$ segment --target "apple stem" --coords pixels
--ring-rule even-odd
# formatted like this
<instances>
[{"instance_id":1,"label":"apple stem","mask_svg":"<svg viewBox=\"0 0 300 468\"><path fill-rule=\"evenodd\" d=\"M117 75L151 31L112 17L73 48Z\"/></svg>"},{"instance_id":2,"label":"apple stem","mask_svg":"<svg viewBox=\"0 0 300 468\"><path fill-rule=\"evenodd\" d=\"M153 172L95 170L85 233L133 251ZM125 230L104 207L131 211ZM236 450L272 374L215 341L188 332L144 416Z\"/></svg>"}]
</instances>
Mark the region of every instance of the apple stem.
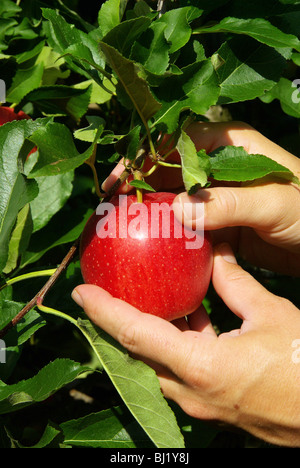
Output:
<instances>
[{"instance_id":1,"label":"apple stem","mask_svg":"<svg viewBox=\"0 0 300 468\"><path fill-rule=\"evenodd\" d=\"M153 165L148 171L143 173L143 177L146 178L153 174L158 168L159 166L157 163Z\"/></svg>"},{"instance_id":2,"label":"apple stem","mask_svg":"<svg viewBox=\"0 0 300 468\"><path fill-rule=\"evenodd\" d=\"M174 168L182 168L181 164L173 163L169 163L162 160L158 160L157 163L158 165Z\"/></svg>"},{"instance_id":3,"label":"apple stem","mask_svg":"<svg viewBox=\"0 0 300 468\"><path fill-rule=\"evenodd\" d=\"M142 203L143 201L143 190L139 188L136 188L137 201L138 203ZM144 178L142 172L139 170L135 170L134 173L134 179L137 180L144 180Z\"/></svg>"},{"instance_id":4,"label":"apple stem","mask_svg":"<svg viewBox=\"0 0 300 468\"><path fill-rule=\"evenodd\" d=\"M66 318L75 325L77 325L77 321L73 318L65 313L55 309L42 305L42 303L38 302L37 305L38 309L42 312L51 314L62 318Z\"/></svg>"}]
</instances>

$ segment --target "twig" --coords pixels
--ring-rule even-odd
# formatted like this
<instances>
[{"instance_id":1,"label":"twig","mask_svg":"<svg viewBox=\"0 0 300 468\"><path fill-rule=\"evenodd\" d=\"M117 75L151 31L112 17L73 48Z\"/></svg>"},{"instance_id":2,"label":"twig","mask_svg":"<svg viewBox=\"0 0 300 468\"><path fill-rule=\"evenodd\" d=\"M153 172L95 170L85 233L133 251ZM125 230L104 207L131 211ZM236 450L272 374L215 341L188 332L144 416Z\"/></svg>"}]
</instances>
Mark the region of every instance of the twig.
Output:
<instances>
[{"instance_id":1,"label":"twig","mask_svg":"<svg viewBox=\"0 0 300 468\"><path fill-rule=\"evenodd\" d=\"M80 239L79 237L74 243L64 258L59 266L41 289L26 305L0 332L0 339L13 327L37 304L41 304L44 298L47 293L51 288L65 268L67 267L74 255L77 249Z\"/></svg>"}]
</instances>

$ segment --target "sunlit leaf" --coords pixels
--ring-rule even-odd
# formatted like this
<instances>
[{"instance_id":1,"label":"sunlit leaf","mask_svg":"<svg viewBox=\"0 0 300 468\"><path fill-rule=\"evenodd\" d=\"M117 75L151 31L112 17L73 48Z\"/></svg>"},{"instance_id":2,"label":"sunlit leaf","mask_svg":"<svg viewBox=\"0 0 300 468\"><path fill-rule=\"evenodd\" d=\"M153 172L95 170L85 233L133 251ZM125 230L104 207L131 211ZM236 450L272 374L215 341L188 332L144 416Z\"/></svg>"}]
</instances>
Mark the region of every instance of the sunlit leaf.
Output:
<instances>
[{"instance_id":1,"label":"sunlit leaf","mask_svg":"<svg viewBox=\"0 0 300 468\"><path fill-rule=\"evenodd\" d=\"M139 76L139 71L137 66L134 62L123 57L117 50L102 41L100 47L111 67L117 75L121 84L135 107L143 122L146 123L160 108L159 102L153 97L146 81Z\"/></svg>"}]
</instances>

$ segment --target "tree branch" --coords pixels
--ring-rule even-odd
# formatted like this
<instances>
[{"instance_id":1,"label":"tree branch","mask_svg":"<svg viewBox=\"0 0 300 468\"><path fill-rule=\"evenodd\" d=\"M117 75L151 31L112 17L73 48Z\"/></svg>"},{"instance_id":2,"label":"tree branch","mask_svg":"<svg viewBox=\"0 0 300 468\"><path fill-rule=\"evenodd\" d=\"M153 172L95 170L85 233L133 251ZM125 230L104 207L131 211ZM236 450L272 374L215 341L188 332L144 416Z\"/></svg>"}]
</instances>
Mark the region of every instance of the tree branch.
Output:
<instances>
[{"instance_id":1,"label":"tree branch","mask_svg":"<svg viewBox=\"0 0 300 468\"><path fill-rule=\"evenodd\" d=\"M64 258L59 266L38 293L24 307L0 332L0 339L12 328L37 304L41 304L44 298L48 291L49 291L60 275L66 268L72 259L77 249L80 239L79 237L72 246Z\"/></svg>"}]
</instances>

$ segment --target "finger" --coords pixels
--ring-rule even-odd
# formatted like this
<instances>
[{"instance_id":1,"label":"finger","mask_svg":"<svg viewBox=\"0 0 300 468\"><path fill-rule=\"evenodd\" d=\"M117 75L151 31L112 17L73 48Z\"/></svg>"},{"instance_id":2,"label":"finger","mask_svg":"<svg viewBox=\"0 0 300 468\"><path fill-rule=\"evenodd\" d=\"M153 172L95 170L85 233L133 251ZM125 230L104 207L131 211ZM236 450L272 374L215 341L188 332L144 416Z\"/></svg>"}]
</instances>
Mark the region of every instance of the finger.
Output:
<instances>
[{"instance_id":1,"label":"finger","mask_svg":"<svg viewBox=\"0 0 300 468\"><path fill-rule=\"evenodd\" d=\"M265 215L266 205L262 201L262 196L261 191L257 191L252 187L215 187L211 189L202 189L195 195L190 196L185 192L176 196L173 203L174 212L177 218L183 221L185 226L195 229L203 216L205 228L209 230L218 229L226 227L239 226L247 225L252 227L260 225L262 221L265 225Z\"/></svg>"},{"instance_id":2,"label":"finger","mask_svg":"<svg viewBox=\"0 0 300 468\"><path fill-rule=\"evenodd\" d=\"M118 163L111 172L109 176L105 179L101 186L102 191L107 192L108 192L110 188L114 185L119 178L123 172L125 168L124 163L124 159L118 162ZM120 188L115 192L117 193L121 193L125 194L129 192L133 187L126 183L123 183ZM130 178L128 178L129 182Z\"/></svg>"},{"instance_id":3,"label":"finger","mask_svg":"<svg viewBox=\"0 0 300 468\"><path fill-rule=\"evenodd\" d=\"M177 403L185 413L190 415L194 418L205 420L212 420L219 417L219 408L215 408L213 399L209 398L206 392L196 391L194 386L187 385L185 382L181 381L174 376L165 374L163 375L158 375L158 377L161 389L165 397Z\"/></svg>"},{"instance_id":4,"label":"finger","mask_svg":"<svg viewBox=\"0 0 300 468\"><path fill-rule=\"evenodd\" d=\"M172 322L179 330L184 331L192 330L197 332L210 333L216 336L216 334L211 322L208 314L203 304L197 309L197 310L185 317L180 318L172 321Z\"/></svg>"},{"instance_id":5,"label":"finger","mask_svg":"<svg viewBox=\"0 0 300 468\"><path fill-rule=\"evenodd\" d=\"M214 261L212 277L212 282L216 292L232 312L242 319L244 322L244 330L248 329L245 324L262 323L272 323L273 315L278 307L279 298L268 291L247 272L238 265L228 244L221 244L215 247L214 254Z\"/></svg>"},{"instance_id":6,"label":"finger","mask_svg":"<svg viewBox=\"0 0 300 468\"><path fill-rule=\"evenodd\" d=\"M114 338L131 353L153 361L166 367L180 378L187 374L187 360L189 363L190 350L190 346L195 344L196 339L191 343L186 334L182 332L170 322L150 314L145 314L123 301L112 297L109 293L98 287L93 285L81 285L76 287L72 294L72 298L81 306L92 321L98 326L104 330ZM197 339L197 344L201 351L201 340Z\"/></svg>"},{"instance_id":7,"label":"finger","mask_svg":"<svg viewBox=\"0 0 300 468\"><path fill-rule=\"evenodd\" d=\"M197 332L208 333L214 335L212 336L217 336L208 314L204 306L202 305L198 309L187 317L187 319L190 329Z\"/></svg>"},{"instance_id":8,"label":"finger","mask_svg":"<svg viewBox=\"0 0 300 468\"><path fill-rule=\"evenodd\" d=\"M190 330L189 325L185 317L181 317L183 318L179 318L172 321L172 324L176 326L179 330L184 331Z\"/></svg>"},{"instance_id":9,"label":"finger","mask_svg":"<svg viewBox=\"0 0 300 468\"><path fill-rule=\"evenodd\" d=\"M285 206L297 206L299 203L299 192L297 188L293 186L288 187L284 184L267 184L258 186L238 187L217 187L205 189L201 189L196 195L190 196L185 192L177 195L173 202L174 215L188 227L195 229L201 222L204 216L204 225L206 230L213 230L227 227L242 226L246 226L251 227L261 232L263 238L268 234L268 242L270 232L273 231L274 243L277 243L276 232L280 232L295 223L294 214L294 210L287 211Z\"/></svg>"}]
</instances>

